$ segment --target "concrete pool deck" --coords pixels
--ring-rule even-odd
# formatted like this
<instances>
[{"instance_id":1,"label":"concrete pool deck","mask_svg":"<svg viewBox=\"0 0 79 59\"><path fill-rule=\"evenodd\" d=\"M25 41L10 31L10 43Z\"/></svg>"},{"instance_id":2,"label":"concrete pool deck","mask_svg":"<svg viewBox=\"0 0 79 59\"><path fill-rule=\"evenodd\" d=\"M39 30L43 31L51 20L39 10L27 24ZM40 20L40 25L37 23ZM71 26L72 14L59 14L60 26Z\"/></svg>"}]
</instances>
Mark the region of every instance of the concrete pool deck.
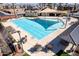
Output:
<instances>
[{"instance_id":1,"label":"concrete pool deck","mask_svg":"<svg viewBox=\"0 0 79 59\"><path fill-rule=\"evenodd\" d=\"M31 53L27 50L29 49L35 45L37 43L38 43L43 46L43 47L54 39L62 33L68 28L72 25L69 24L72 22L77 22L78 20L74 18L71 18L70 22L69 20L66 27L67 28L63 28L59 29L53 33L49 34L49 35L43 38L43 40L38 41L37 39L33 37L27 32L23 30L19 27L18 27L14 24L8 21L2 24L6 27L9 26L13 27L17 32L18 29L21 33L21 37L25 37L23 36L27 35L27 41L24 45L23 43L23 47L24 51L31 55L38 56L49 56L50 55L51 56L55 54L55 53L52 52L52 54L48 53L41 52ZM64 19L63 18L63 17L38 17L41 18L58 18L61 19L65 24L66 20ZM19 39L19 37L17 33L15 33L11 35L15 38L16 41L20 40Z\"/></svg>"}]
</instances>

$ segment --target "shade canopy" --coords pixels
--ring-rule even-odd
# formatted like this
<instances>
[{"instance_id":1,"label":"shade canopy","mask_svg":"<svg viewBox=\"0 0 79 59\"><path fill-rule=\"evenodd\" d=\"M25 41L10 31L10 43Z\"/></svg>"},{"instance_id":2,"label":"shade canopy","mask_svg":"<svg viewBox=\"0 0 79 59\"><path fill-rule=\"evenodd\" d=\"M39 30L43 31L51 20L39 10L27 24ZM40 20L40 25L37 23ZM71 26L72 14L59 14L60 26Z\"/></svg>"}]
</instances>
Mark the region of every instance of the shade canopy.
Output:
<instances>
[{"instance_id":1,"label":"shade canopy","mask_svg":"<svg viewBox=\"0 0 79 59\"><path fill-rule=\"evenodd\" d=\"M79 45L79 24L70 34L72 38L76 44L77 45Z\"/></svg>"},{"instance_id":2,"label":"shade canopy","mask_svg":"<svg viewBox=\"0 0 79 59\"><path fill-rule=\"evenodd\" d=\"M48 8L45 9L40 12L43 13L47 13L56 12L58 11Z\"/></svg>"},{"instance_id":3,"label":"shade canopy","mask_svg":"<svg viewBox=\"0 0 79 59\"><path fill-rule=\"evenodd\" d=\"M43 9L45 10L40 11L40 13L67 13L67 11L64 11L56 10L46 7L48 8Z\"/></svg>"}]
</instances>

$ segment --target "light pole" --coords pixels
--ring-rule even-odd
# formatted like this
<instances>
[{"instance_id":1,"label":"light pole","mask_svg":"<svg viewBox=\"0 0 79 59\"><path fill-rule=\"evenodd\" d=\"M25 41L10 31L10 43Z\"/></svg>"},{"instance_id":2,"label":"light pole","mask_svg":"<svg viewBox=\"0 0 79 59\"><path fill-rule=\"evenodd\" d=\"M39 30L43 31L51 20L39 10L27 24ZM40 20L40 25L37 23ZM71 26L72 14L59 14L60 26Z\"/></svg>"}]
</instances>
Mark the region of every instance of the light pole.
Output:
<instances>
[{"instance_id":1,"label":"light pole","mask_svg":"<svg viewBox=\"0 0 79 59\"><path fill-rule=\"evenodd\" d=\"M69 11L68 9L66 20L65 27L63 28L66 28L67 24L70 19L69 12Z\"/></svg>"}]
</instances>

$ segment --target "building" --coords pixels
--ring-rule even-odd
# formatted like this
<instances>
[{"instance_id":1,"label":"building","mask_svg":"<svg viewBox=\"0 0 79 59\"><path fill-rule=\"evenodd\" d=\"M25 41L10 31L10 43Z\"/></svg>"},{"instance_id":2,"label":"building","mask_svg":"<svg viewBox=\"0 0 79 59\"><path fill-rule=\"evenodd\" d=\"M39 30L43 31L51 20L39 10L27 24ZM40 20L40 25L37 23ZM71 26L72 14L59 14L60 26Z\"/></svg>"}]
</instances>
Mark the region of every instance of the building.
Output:
<instances>
[{"instance_id":1,"label":"building","mask_svg":"<svg viewBox=\"0 0 79 59\"><path fill-rule=\"evenodd\" d=\"M15 17L17 16L13 15L0 11L0 20L2 21L7 20L13 18L17 18Z\"/></svg>"},{"instance_id":2,"label":"building","mask_svg":"<svg viewBox=\"0 0 79 59\"><path fill-rule=\"evenodd\" d=\"M67 15L67 11L63 11L52 9L48 7L45 8L39 12L41 16L56 16Z\"/></svg>"},{"instance_id":3,"label":"building","mask_svg":"<svg viewBox=\"0 0 79 59\"><path fill-rule=\"evenodd\" d=\"M30 10L26 10L25 12L25 16L29 16L27 17L32 16L38 16L38 10L32 10L34 11Z\"/></svg>"}]
</instances>

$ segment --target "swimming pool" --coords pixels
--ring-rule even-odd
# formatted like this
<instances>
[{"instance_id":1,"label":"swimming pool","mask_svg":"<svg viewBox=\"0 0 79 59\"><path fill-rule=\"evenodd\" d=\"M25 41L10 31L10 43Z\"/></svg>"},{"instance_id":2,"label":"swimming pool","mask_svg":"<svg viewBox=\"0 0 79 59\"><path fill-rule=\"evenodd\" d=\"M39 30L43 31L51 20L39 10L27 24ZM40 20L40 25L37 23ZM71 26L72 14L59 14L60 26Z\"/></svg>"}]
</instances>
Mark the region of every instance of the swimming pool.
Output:
<instances>
[{"instance_id":1,"label":"swimming pool","mask_svg":"<svg viewBox=\"0 0 79 59\"><path fill-rule=\"evenodd\" d=\"M49 34L55 32L55 31L63 26L63 22L57 19L50 19L44 18L40 19L42 18L31 19L23 18L18 18L20 19L12 20L11 22L24 30L30 34L35 38L37 38L37 40L40 40L45 37Z\"/></svg>"}]
</instances>

